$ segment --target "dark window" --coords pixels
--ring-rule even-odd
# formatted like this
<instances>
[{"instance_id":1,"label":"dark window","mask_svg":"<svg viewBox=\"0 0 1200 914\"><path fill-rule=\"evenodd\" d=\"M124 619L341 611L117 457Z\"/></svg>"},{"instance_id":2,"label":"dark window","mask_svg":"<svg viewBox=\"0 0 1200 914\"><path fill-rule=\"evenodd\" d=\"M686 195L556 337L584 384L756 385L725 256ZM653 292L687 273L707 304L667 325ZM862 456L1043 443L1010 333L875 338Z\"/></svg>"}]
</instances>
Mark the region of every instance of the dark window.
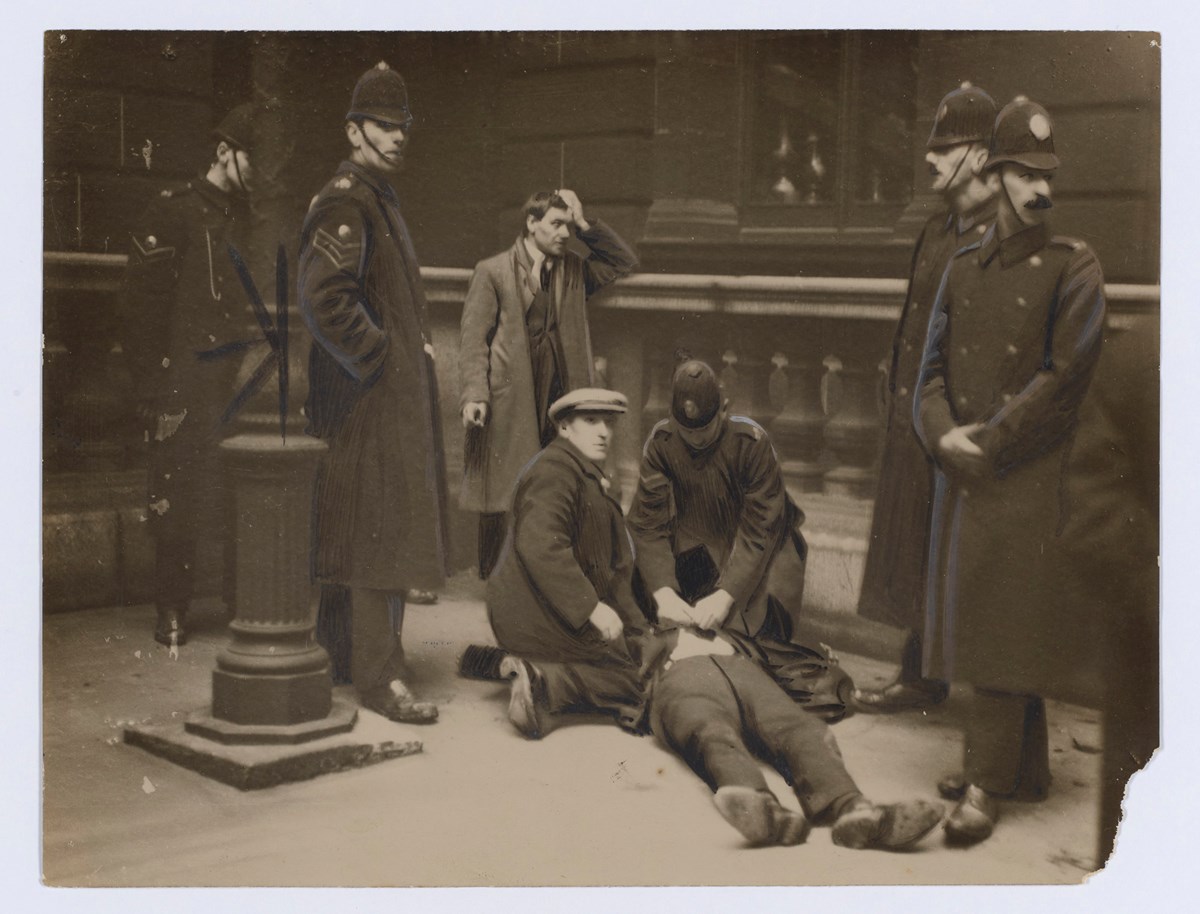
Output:
<instances>
[{"instance_id":1,"label":"dark window","mask_svg":"<svg viewBox=\"0 0 1200 914\"><path fill-rule=\"evenodd\" d=\"M916 33L887 32L807 32L774 34L747 38L747 119L743 161L744 226L829 229L890 226L912 196Z\"/></svg>"}]
</instances>

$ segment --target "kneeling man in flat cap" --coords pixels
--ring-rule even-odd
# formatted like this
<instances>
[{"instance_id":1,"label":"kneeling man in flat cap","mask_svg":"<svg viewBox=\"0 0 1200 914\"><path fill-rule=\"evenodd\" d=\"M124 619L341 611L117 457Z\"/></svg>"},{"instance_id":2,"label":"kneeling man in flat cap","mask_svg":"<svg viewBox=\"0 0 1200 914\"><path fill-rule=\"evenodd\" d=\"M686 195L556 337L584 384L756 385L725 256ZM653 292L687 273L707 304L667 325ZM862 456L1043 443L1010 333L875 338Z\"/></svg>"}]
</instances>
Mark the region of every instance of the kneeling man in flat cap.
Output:
<instances>
[{"instance_id":1,"label":"kneeling man in flat cap","mask_svg":"<svg viewBox=\"0 0 1200 914\"><path fill-rule=\"evenodd\" d=\"M632 728L642 717L641 697L650 653L649 624L635 600L633 590L634 555L619 503L609 494L610 483L601 467L608 453L615 417L628 409L622 393L586 387L560 397L548 409L558 437L534 457L518 479L507 538L487 588L488 617L499 645L508 655L500 665L500 674L513 680L509 716L522 735L535 740L546 734L558 713L607 712Z\"/></svg>"}]
</instances>

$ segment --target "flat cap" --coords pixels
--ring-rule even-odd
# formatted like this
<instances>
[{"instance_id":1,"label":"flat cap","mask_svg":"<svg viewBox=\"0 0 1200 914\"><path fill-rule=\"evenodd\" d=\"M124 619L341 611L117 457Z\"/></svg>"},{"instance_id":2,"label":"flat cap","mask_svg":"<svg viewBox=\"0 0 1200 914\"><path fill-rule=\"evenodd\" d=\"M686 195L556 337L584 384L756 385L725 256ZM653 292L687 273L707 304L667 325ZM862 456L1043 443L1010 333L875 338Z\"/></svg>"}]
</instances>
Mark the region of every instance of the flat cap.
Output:
<instances>
[{"instance_id":1,"label":"flat cap","mask_svg":"<svg viewBox=\"0 0 1200 914\"><path fill-rule=\"evenodd\" d=\"M559 398L549 407L548 414L551 421L556 422L571 412L589 412L621 414L627 412L628 402L626 396L616 391L598 388L581 388L572 391Z\"/></svg>"}]
</instances>

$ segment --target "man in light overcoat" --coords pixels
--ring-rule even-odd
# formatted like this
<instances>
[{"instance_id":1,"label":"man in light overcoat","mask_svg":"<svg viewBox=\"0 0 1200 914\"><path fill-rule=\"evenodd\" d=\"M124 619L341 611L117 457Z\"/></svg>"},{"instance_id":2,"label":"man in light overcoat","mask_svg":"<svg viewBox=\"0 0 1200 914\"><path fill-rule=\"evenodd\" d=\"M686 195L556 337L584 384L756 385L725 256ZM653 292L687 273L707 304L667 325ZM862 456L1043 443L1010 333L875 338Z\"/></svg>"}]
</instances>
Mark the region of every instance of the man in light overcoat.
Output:
<instances>
[{"instance_id":1,"label":"man in light overcoat","mask_svg":"<svg viewBox=\"0 0 1200 914\"><path fill-rule=\"evenodd\" d=\"M524 231L511 248L477 264L463 308L460 354L461 389L460 409L466 433L464 478L459 501L462 509L479 513L480 576L486 579L496 562L518 475L533 456L555 439L556 431L548 416L549 406L566 392L593 384L594 372L586 307L588 297L636 267L636 254L602 220L585 218L580 200L572 190L536 193L526 202ZM583 258L566 247L572 234L589 249Z\"/></svg>"}]
</instances>

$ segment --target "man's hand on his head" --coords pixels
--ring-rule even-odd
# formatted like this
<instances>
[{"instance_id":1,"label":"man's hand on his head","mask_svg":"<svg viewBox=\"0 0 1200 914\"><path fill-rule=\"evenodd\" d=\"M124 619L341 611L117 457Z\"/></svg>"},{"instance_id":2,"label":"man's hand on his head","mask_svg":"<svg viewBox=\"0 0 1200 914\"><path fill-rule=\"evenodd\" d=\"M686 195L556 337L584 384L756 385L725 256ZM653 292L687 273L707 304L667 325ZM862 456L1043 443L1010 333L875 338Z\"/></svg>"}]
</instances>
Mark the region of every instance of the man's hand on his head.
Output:
<instances>
[{"instance_id":1,"label":"man's hand on his head","mask_svg":"<svg viewBox=\"0 0 1200 914\"><path fill-rule=\"evenodd\" d=\"M554 192L568 205L568 210L572 221L579 230L585 231L589 230L590 226L583 214L582 202L574 191L567 189L559 189Z\"/></svg>"}]
</instances>

